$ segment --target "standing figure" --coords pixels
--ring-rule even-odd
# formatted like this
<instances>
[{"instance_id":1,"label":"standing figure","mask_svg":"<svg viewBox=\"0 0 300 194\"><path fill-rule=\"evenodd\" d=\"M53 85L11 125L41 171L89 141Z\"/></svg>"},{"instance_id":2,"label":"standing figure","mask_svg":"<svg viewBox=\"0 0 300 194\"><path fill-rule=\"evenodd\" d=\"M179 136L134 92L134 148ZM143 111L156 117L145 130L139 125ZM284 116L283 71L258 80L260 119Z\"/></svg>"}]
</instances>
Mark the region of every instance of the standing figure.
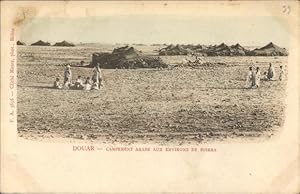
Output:
<instances>
[{"instance_id":1,"label":"standing figure","mask_svg":"<svg viewBox=\"0 0 300 194\"><path fill-rule=\"evenodd\" d=\"M92 79L94 83L97 83L97 86L99 89L102 81L102 76L101 72L100 65L98 62L94 68L93 73L94 73Z\"/></svg>"},{"instance_id":2,"label":"standing figure","mask_svg":"<svg viewBox=\"0 0 300 194\"><path fill-rule=\"evenodd\" d=\"M279 79L281 82L284 78L284 73L283 66L280 66L280 72Z\"/></svg>"},{"instance_id":3,"label":"standing figure","mask_svg":"<svg viewBox=\"0 0 300 194\"><path fill-rule=\"evenodd\" d=\"M255 81L255 86L258 88L260 85L261 75L261 71L260 73L259 67L256 68Z\"/></svg>"},{"instance_id":4,"label":"standing figure","mask_svg":"<svg viewBox=\"0 0 300 194\"><path fill-rule=\"evenodd\" d=\"M275 76L275 71L271 63L270 62L268 70L267 75L268 80L274 80Z\"/></svg>"},{"instance_id":5,"label":"standing figure","mask_svg":"<svg viewBox=\"0 0 300 194\"><path fill-rule=\"evenodd\" d=\"M64 72L64 85L69 86L72 82L72 74L70 66L71 65L67 65L67 66Z\"/></svg>"},{"instance_id":6,"label":"standing figure","mask_svg":"<svg viewBox=\"0 0 300 194\"><path fill-rule=\"evenodd\" d=\"M252 88L254 83L256 82L252 80L254 80L254 74L252 73L254 73L251 66L250 68L249 66L249 70L247 74L246 82L245 87L248 88Z\"/></svg>"}]
</instances>

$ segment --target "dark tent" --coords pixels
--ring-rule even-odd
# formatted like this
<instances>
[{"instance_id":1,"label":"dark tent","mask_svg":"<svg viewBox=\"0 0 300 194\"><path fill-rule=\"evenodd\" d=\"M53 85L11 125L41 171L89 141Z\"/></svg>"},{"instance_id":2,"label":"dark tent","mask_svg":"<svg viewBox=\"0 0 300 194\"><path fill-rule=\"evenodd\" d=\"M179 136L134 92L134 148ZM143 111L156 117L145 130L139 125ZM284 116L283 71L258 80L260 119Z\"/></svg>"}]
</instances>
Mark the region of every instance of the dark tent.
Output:
<instances>
[{"instance_id":1,"label":"dark tent","mask_svg":"<svg viewBox=\"0 0 300 194\"><path fill-rule=\"evenodd\" d=\"M76 46L72 43L70 43L66 41L61 41L63 42L58 42L53 45L53 46L57 46L68 47L72 47Z\"/></svg>"},{"instance_id":2,"label":"dark tent","mask_svg":"<svg viewBox=\"0 0 300 194\"><path fill-rule=\"evenodd\" d=\"M50 46L50 43L42 41L43 40L40 40L32 44L30 45L32 46Z\"/></svg>"},{"instance_id":3,"label":"dark tent","mask_svg":"<svg viewBox=\"0 0 300 194\"><path fill-rule=\"evenodd\" d=\"M189 49L185 48L182 46L177 44L176 46L172 45L170 45L165 48L160 49L159 54L160 55L186 55L190 53L191 53L193 52Z\"/></svg>"},{"instance_id":4,"label":"dark tent","mask_svg":"<svg viewBox=\"0 0 300 194\"><path fill-rule=\"evenodd\" d=\"M116 48L113 50L112 54L123 56L127 58L133 58L138 56L141 55L141 51L139 51L133 48L134 47L125 46L124 47Z\"/></svg>"},{"instance_id":5,"label":"dark tent","mask_svg":"<svg viewBox=\"0 0 300 194\"><path fill-rule=\"evenodd\" d=\"M114 49L112 53L94 53L92 57L92 66L94 66L98 63L99 63L101 68L111 69L115 69L116 68L121 69L126 68L124 69L146 68L163 68L167 67L167 63L166 65L159 57L141 56L143 54L132 47L125 46L127 47L123 47L115 49Z\"/></svg>"},{"instance_id":6,"label":"dark tent","mask_svg":"<svg viewBox=\"0 0 300 194\"><path fill-rule=\"evenodd\" d=\"M24 42L18 41L17 40L17 45L26 45Z\"/></svg>"},{"instance_id":7,"label":"dark tent","mask_svg":"<svg viewBox=\"0 0 300 194\"><path fill-rule=\"evenodd\" d=\"M287 56L288 54L287 50L284 48L282 48L278 46L271 42L270 43L263 47L258 49L254 49L254 50L250 52L250 55L255 56Z\"/></svg>"},{"instance_id":8,"label":"dark tent","mask_svg":"<svg viewBox=\"0 0 300 194\"><path fill-rule=\"evenodd\" d=\"M239 44L238 43L236 44L231 46L231 52L232 56L244 56L248 55L250 51L246 49Z\"/></svg>"},{"instance_id":9,"label":"dark tent","mask_svg":"<svg viewBox=\"0 0 300 194\"><path fill-rule=\"evenodd\" d=\"M249 52L248 50L243 47L239 44L234 44L236 45L229 46L224 43L221 43L223 44L211 46L207 48L204 52L206 52L208 56L244 56L248 54Z\"/></svg>"}]
</instances>

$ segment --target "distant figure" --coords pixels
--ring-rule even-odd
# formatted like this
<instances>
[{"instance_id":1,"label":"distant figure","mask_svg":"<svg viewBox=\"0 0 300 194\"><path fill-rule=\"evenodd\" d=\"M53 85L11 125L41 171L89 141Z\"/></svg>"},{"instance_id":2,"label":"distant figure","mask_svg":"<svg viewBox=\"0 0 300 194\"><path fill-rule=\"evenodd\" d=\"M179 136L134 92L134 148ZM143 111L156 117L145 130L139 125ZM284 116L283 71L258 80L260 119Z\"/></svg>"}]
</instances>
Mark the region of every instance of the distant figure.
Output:
<instances>
[{"instance_id":1,"label":"distant figure","mask_svg":"<svg viewBox=\"0 0 300 194\"><path fill-rule=\"evenodd\" d=\"M84 61L80 61L80 66L83 66L84 65Z\"/></svg>"},{"instance_id":2,"label":"distant figure","mask_svg":"<svg viewBox=\"0 0 300 194\"><path fill-rule=\"evenodd\" d=\"M252 69L252 67L249 67L249 72L248 70L246 81L246 86L245 84L246 88L252 88L254 86L255 86L254 76L255 78L254 74L255 74Z\"/></svg>"},{"instance_id":3,"label":"distant figure","mask_svg":"<svg viewBox=\"0 0 300 194\"><path fill-rule=\"evenodd\" d=\"M78 76L78 77L74 85L75 87L75 89L83 89L84 88L82 78L81 80L81 76Z\"/></svg>"},{"instance_id":4,"label":"distant figure","mask_svg":"<svg viewBox=\"0 0 300 194\"><path fill-rule=\"evenodd\" d=\"M71 70L70 65L67 65L67 66L64 73L64 85L70 85L72 82L72 74Z\"/></svg>"},{"instance_id":5,"label":"distant figure","mask_svg":"<svg viewBox=\"0 0 300 194\"><path fill-rule=\"evenodd\" d=\"M264 72L263 76L263 80L268 80L267 72Z\"/></svg>"},{"instance_id":6,"label":"distant figure","mask_svg":"<svg viewBox=\"0 0 300 194\"><path fill-rule=\"evenodd\" d=\"M270 62L268 71L267 76L268 80L274 80L275 76L275 71L271 63Z\"/></svg>"},{"instance_id":7,"label":"distant figure","mask_svg":"<svg viewBox=\"0 0 300 194\"><path fill-rule=\"evenodd\" d=\"M92 81L89 76L88 78L87 76L87 78L84 84L85 84L85 90L91 90L93 82Z\"/></svg>"},{"instance_id":8,"label":"distant figure","mask_svg":"<svg viewBox=\"0 0 300 194\"><path fill-rule=\"evenodd\" d=\"M57 89L61 89L62 87L59 81L59 78L56 78L56 80L54 82L53 88Z\"/></svg>"},{"instance_id":9,"label":"distant figure","mask_svg":"<svg viewBox=\"0 0 300 194\"><path fill-rule=\"evenodd\" d=\"M94 72L92 79L94 83L97 83L98 87L99 90L100 86L101 84L102 86L102 76L101 72L100 65L98 62L94 68L93 72Z\"/></svg>"},{"instance_id":10,"label":"distant figure","mask_svg":"<svg viewBox=\"0 0 300 194\"><path fill-rule=\"evenodd\" d=\"M280 72L279 79L281 82L284 78L284 73L283 66L280 66Z\"/></svg>"},{"instance_id":11,"label":"distant figure","mask_svg":"<svg viewBox=\"0 0 300 194\"><path fill-rule=\"evenodd\" d=\"M259 67L256 68L255 79L255 86L258 88L260 85L261 75L261 71L260 73Z\"/></svg>"},{"instance_id":12,"label":"distant figure","mask_svg":"<svg viewBox=\"0 0 300 194\"><path fill-rule=\"evenodd\" d=\"M196 56L195 63L200 63L200 59L196 54L195 58Z\"/></svg>"}]
</instances>

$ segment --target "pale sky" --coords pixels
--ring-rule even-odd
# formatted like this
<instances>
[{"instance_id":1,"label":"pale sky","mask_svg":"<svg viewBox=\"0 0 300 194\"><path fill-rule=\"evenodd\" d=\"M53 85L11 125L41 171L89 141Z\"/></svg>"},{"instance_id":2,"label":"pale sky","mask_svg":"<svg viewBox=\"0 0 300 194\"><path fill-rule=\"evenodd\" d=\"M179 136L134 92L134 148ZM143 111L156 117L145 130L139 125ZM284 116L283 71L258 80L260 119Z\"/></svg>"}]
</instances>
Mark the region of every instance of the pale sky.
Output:
<instances>
[{"instance_id":1,"label":"pale sky","mask_svg":"<svg viewBox=\"0 0 300 194\"><path fill-rule=\"evenodd\" d=\"M268 17L202 17L194 17L147 15L126 15L122 16L112 16L75 18L41 18L35 19L25 24L20 30L20 40L28 44L35 42L39 39L53 43L65 40L75 43L106 43L110 44L119 43L138 43L151 44L155 43L192 44L219 44L223 42L229 45L239 43L244 46L263 46L270 42L272 42L282 47L288 47L288 27L286 21L280 18Z\"/></svg>"}]
</instances>

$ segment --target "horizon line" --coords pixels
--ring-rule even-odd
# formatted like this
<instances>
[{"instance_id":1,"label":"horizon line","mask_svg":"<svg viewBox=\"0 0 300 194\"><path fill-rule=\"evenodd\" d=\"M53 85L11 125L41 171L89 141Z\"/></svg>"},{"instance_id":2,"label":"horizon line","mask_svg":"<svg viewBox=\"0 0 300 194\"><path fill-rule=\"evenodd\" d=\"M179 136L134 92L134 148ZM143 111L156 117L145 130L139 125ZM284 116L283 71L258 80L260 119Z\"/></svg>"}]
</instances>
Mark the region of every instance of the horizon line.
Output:
<instances>
[{"instance_id":1,"label":"horizon line","mask_svg":"<svg viewBox=\"0 0 300 194\"><path fill-rule=\"evenodd\" d=\"M287 47L283 47L277 44L272 41L270 41L263 45L248 45L242 44L238 42L234 44L227 44L225 42L217 43L204 44L198 43L136 43L138 42L126 43L122 42L118 43L114 43L96 42L74 42L66 40L59 41L55 42L50 41L52 42L42 40L38 40L34 42L28 44L28 42L19 40L18 40L15 42L19 41L23 43L26 43L26 45L30 45L39 41L50 43L51 45L57 43L64 41L69 42L67 43L72 43L76 45L85 44L94 44L113 45L134 45L138 46L140 45L149 46L153 46L154 44L161 45L202 45L206 46L217 45L225 44L225 45L232 46L238 44L242 46L244 45L246 47L262 47L272 43L282 48L286 48Z\"/></svg>"}]
</instances>

